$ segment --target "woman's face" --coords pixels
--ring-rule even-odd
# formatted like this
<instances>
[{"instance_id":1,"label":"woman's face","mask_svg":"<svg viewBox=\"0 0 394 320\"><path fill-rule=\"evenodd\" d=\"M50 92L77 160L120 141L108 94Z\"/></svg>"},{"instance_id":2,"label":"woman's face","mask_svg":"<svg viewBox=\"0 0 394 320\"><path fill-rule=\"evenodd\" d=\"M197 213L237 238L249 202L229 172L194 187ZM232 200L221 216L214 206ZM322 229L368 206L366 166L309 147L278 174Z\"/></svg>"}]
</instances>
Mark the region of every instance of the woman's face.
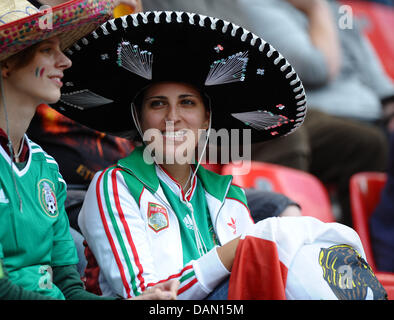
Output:
<instances>
[{"instance_id":1,"label":"woman's face","mask_svg":"<svg viewBox=\"0 0 394 320\"><path fill-rule=\"evenodd\" d=\"M194 150L198 142L202 130L208 129L209 123L209 115L199 91L192 86L187 84L174 82L162 82L151 86L146 91L143 98L140 119L141 128L146 138L147 129L155 129L158 134L154 136L161 141L153 141L164 148L156 151L163 151L163 156L168 155L168 152L176 154L180 152L184 155L185 150Z\"/></svg>"},{"instance_id":2,"label":"woman's face","mask_svg":"<svg viewBox=\"0 0 394 320\"><path fill-rule=\"evenodd\" d=\"M3 76L6 80L8 85L26 99L30 99L35 103L54 103L59 100L61 94L60 90L62 86L63 71L71 66L71 61L63 53L60 49L60 43L58 37L54 37L37 44L32 53L33 56L28 63L19 67L20 60L11 57L2 69Z\"/></svg>"}]
</instances>

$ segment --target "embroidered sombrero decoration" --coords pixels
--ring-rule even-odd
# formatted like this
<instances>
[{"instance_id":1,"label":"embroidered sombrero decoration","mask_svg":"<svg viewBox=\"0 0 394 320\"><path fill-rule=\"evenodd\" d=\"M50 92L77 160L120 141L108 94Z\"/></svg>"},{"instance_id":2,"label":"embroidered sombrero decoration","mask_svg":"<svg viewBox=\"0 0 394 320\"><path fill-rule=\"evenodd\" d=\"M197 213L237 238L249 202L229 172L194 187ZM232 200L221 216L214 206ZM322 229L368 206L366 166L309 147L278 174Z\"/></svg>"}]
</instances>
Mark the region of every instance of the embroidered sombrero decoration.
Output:
<instances>
[{"instance_id":1,"label":"embroidered sombrero decoration","mask_svg":"<svg viewBox=\"0 0 394 320\"><path fill-rule=\"evenodd\" d=\"M65 52L73 62L73 66L65 71L64 84L61 99L53 107L65 115L78 122L96 130L123 137L134 137L137 133L131 113L131 105L136 95L150 84L162 81L177 81L193 84L207 95L211 101L213 129L252 129L252 142L268 140L274 137L290 133L302 124L306 111L306 98L303 86L295 71L280 53L262 39L248 31L227 21L186 12L164 12L156 11L129 15L107 21L91 34L83 38Z\"/></svg>"},{"instance_id":2,"label":"embroidered sombrero decoration","mask_svg":"<svg viewBox=\"0 0 394 320\"><path fill-rule=\"evenodd\" d=\"M62 50L66 49L85 35L90 33L106 20L112 17L112 10L115 5L114 0L73 0L54 7L46 6L46 10L41 11L29 2L25 0L0 0L0 61L34 44L54 36L59 36Z\"/></svg>"}]
</instances>

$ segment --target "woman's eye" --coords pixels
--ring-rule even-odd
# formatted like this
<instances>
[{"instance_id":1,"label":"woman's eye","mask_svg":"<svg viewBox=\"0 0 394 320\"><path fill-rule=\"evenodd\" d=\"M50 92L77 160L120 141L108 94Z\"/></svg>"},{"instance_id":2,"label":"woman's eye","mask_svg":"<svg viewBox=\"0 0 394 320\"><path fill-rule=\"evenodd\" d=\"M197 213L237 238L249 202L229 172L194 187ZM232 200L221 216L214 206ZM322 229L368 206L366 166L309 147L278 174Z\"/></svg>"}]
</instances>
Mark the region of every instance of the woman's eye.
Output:
<instances>
[{"instance_id":1,"label":"woman's eye","mask_svg":"<svg viewBox=\"0 0 394 320\"><path fill-rule=\"evenodd\" d=\"M42 51L41 52L45 53L49 53L51 50L51 48L44 48L40 50Z\"/></svg>"},{"instance_id":2,"label":"woman's eye","mask_svg":"<svg viewBox=\"0 0 394 320\"><path fill-rule=\"evenodd\" d=\"M155 101L151 101L150 106L153 107L159 107L165 105L164 101L158 100L153 100Z\"/></svg>"},{"instance_id":3,"label":"woman's eye","mask_svg":"<svg viewBox=\"0 0 394 320\"><path fill-rule=\"evenodd\" d=\"M195 102L193 100L187 99L185 99L181 101L181 104L184 105L195 105Z\"/></svg>"}]
</instances>

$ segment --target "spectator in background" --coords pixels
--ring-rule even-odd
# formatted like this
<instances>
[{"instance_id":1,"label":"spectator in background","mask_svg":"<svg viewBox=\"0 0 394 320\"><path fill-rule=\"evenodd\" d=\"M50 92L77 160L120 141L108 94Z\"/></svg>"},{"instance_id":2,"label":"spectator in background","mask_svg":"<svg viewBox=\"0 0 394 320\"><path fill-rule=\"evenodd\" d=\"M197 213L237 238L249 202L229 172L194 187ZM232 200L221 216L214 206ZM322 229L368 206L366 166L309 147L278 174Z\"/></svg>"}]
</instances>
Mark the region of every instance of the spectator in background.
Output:
<instances>
[{"instance_id":1,"label":"spectator in background","mask_svg":"<svg viewBox=\"0 0 394 320\"><path fill-rule=\"evenodd\" d=\"M390 137L390 148L389 167L387 173L387 181L381 194L380 202L370 218L370 229L371 239L374 257L378 271L394 272L394 105L389 108L385 109L385 113L384 117L386 121Z\"/></svg>"},{"instance_id":2,"label":"spectator in background","mask_svg":"<svg viewBox=\"0 0 394 320\"><path fill-rule=\"evenodd\" d=\"M387 143L383 133L376 125L382 114L382 108L392 103L394 95L394 86L384 71L368 40L362 35L356 19L351 29L342 28L340 24L341 13L337 1L315 0L311 1L297 0L266 1L244 0L244 8L253 29L260 32L280 50L294 65L305 85L309 104L311 111L305 122L305 130L309 139L311 149L309 170L326 183L337 183L339 199L344 213L345 223L350 224L350 213L348 183L351 175L359 171L382 171L386 169ZM262 153L269 145L261 148ZM273 27L275 21L282 21Z\"/></svg>"},{"instance_id":3,"label":"spectator in background","mask_svg":"<svg viewBox=\"0 0 394 320\"><path fill-rule=\"evenodd\" d=\"M183 10L217 16L243 26L269 42L283 54L295 67L307 89L307 98L311 94L311 90L317 87L330 88L342 72L349 73L352 66L344 61L342 44L332 11L325 0L235 0L230 3L225 0L144 0L144 10ZM261 144L256 144L252 149L252 160L271 162L310 172L314 174L325 183L336 185L342 212L341 222L351 226L348 182L352 174L361 171L382 171L386 169L387 161L387 141L381 130L370 125L340 117L336 117L318 109L318 99L312 102L308 99L309 111L303 126L292 135ZM370 62L371 67L364 67L366 75L372 69L370 77L375 79L368 82L383 81L388 88L387 81L383 80L376 56L370 53L370 48L361 40L360 50L367 51L366 56L374 60ZM357 93L353 96L351 87L343 98L358 100ZM342 104L341 109L347 109L347 104ZM338 93L334 90L330 93L334 96ZM332 98L333 104L339 102ZM363 37L358 32L357 37ZM372 101L379 101L376 97ZM343 71L345 65L347 70Z\"/></svg>"}]
</instances>

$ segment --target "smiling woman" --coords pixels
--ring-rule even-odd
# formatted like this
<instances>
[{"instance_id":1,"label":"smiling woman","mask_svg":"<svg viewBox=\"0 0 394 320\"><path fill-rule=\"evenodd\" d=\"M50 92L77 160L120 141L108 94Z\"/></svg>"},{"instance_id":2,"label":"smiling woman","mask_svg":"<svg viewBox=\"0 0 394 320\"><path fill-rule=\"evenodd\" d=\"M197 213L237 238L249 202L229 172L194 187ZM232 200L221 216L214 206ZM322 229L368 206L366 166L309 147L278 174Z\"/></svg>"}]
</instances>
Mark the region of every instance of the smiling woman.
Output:
<instances>
[{"instance_id":1,"label":"smiling woman","mask_svg":"<svg viewBox=\"0 0 394 320\"><path fill-rule=\"evenodd\" d=\"M109 21L66 52L73 60L73 66L65 72L65 84L60 101L52 106L66 116L93 129L122 137L135 138L140 136L144 144L109 168L96 173L87 192L78 219L79 226L89 246L89 257L94 256L100 269L97 278L89 278L90 289L95 290L99 287L103 295L137 296L152 286L168 279L180 279L178 298L183 299L204 299L229 277L240 235L253 226L244 191L231 183L232 176L221 176L207 170L200 164L211 133L220 130L241 133L253 131L252 139L262 141L290 133L300 126L305 115L306 103L302 84L288 62L272 47L262 39L244 29L229 22L186 12L169 12L148 12L125 16ZM96 104L91 103L88 98L95 96ZM278 90L262 90L271 86Z\"/></svg>"},{"instance_id":2,"label":"smiling woman","mask_svg":"<svg viewBox=\"0 0 394 320\"><path fill-rule=\"evenodd\" d=\"M60 96L60 89L62 86L63 71L71 66L71 60L64 55L60 48L60 39L56 36L52 38L41 42L32 47L27 54L22 52L8 58L2 62L2 73L4 89L7 95L7 104L11 107L7 110L10 122L15 117L14 113L20 114L20 109L25 109L24 114L34 114L36 107L42 103L53 103L59 100ZM26 123L20 128L25 132L31 119L27 117L18 120L26 120ZM19 108L13 108L12 106L17 104ZM21 135L21 132L13 134ZM23 59L27 55L27 60Z\"/></svg>"},{"instance_id":3,"label":"smiling woman","mask_svg":"<svg viewBox=\"0 0 394 320\"><path fill-rule=\"evenodd\" d=\"M64 203L66 192L66 185L58 170L56 161L28 138L25 133L39 103L55 103L60 97L60 90L64 71L71 66L71 61L62 53L65 43L64 37L56 34L63 29L58 25L44 35L38 28L22 37L10 39L10 31L22 21L29 25L35 25L40 16L28 2L19 0L14 2L12 8L1 6L0 41L1 50L0 61L1 70L0 77L0 190L5 201L0 202L0 262L3 270L0 281L0 299L40 299L93 298L93 296L85 293L74 265L78 262L73 240L69 232L69 225L64 209ZM82 9L87 11L94 6L93 2L86 2ZM72 1L69 6L64 6L62 10L69 10L71 15L72 6L79 1ZM85 23L89 22L91 17L85 12L78 18L85 19ZM99 20L109 17L109 12L104 10ZM68 290L64 290L67 278L70 279ZM4 42L10 42L7 46L3 47ZM83 36L84 32L79 32L79 37Z\"/></svg>"},{"instance_id":4,"label":"smiling woman","mask_svg":"<svg viewBox=\"0 0 394 320\"><path fill-rule=\"evenodd\" d=\"M63 21L54 23L54 28L50 31L32 27L32 32L18 38L16 34L10 32L21 23L22 30L25 25L36 26L41 14L34 11L29 3L23 0L15 0L11 10L1 2L0 9L0 17L7 17L7 24L0 20L0 64L1 68L0 79L0 223L0 299L100 299L100 297L86 292L76 267L78 259L64 206L66 195L66 185L59 171L56 161L38 145L30 140L25 133L39 104L44 103L54 103L59 100L61 92L63 72L71 66L71 60L62 53L71 40L75 41L94 29L97 24L110 17L115 1L85 0L75 0L54 8L53 13L68 12ZM161 284L156 292L149 292L142 298L166 299L175 297L176 283ZM66 31L74 30L71 39Z\"/></svg>"},{"instance_id":5,"label":"smiling woman","mask_svg":"<svg viewBox=\"0 0 394 320\"><path fill-rule=\"evenodd\" d=\"M185 181L189 181L189 169L188 165L192 163L195 155L194 152L201 135L202 130L206 130L209 128L210 116L210 112L205 104L201 94L196 88L188 84L172 82L162 82L151 86L144 92L142 104L138 117L141 132L144 137L151 136L156 137L152 143L147 143L152 147L148 148L154 152L156 161L165 168L188 190ZM187 164L186 169L180 172L180 168L179 164ZM152 129L157 135L148 134Z\"/></svg>"},{"instance_id":6,"label":"smiling woman","mask_svg":"<svg viewBox=\"0 0 394 320\"><path fill-rule=\"evenodd\" d=\"M145 144L135 148L133 152L113 165L96 173L85 196L77 222L88 244L88 289L99 291L104 295L130 297L139 295L158 283L177 278L180 282L178 299L231 299L234 293L247 293L251 299L264 298L261 292L275 292L286 277L299 281L286 294L281 291L280 298L298 299L303 292L313 292L312 299L336 298L330 288L324 285L315 251L308 253L311 261L300 268L287 270L300 248L322 235L336 235L313 248L319 249L340 241L361 248L361 243L355 233L306 217L270 218L254 224L249 211L244 190L232 183L232 177L220 175L201 167L201 158L186 154L189 162L181 163L177 157L198 146L198 140L204 136L206 145L211 132L222 129L234 132L250 131L252 142L270 140L292 132L302 124L306 110L306 98L303 86L295 71L283 56L261 38L230 22L189 12L154 11L129 15L109 21L66 52L73 60L73 66L65 72L65 84L60 101L53 107L65 115L91 128L123 137L135 138L139 134ZM195 313L235 312L213 308ZM147 161L145 150L157 143L150 154L153 161ZM160 314L167 310L154 308L149 313ZM301 278L294 271L305 270ZM326 231L336 229L342 236ZM86 98L95 96L94 104ZM156 161L162 153L162 162ZM297 285L306 279L309 283ZM292 240L299 234L299 241Z\"/></svg>"}]
</instances>

